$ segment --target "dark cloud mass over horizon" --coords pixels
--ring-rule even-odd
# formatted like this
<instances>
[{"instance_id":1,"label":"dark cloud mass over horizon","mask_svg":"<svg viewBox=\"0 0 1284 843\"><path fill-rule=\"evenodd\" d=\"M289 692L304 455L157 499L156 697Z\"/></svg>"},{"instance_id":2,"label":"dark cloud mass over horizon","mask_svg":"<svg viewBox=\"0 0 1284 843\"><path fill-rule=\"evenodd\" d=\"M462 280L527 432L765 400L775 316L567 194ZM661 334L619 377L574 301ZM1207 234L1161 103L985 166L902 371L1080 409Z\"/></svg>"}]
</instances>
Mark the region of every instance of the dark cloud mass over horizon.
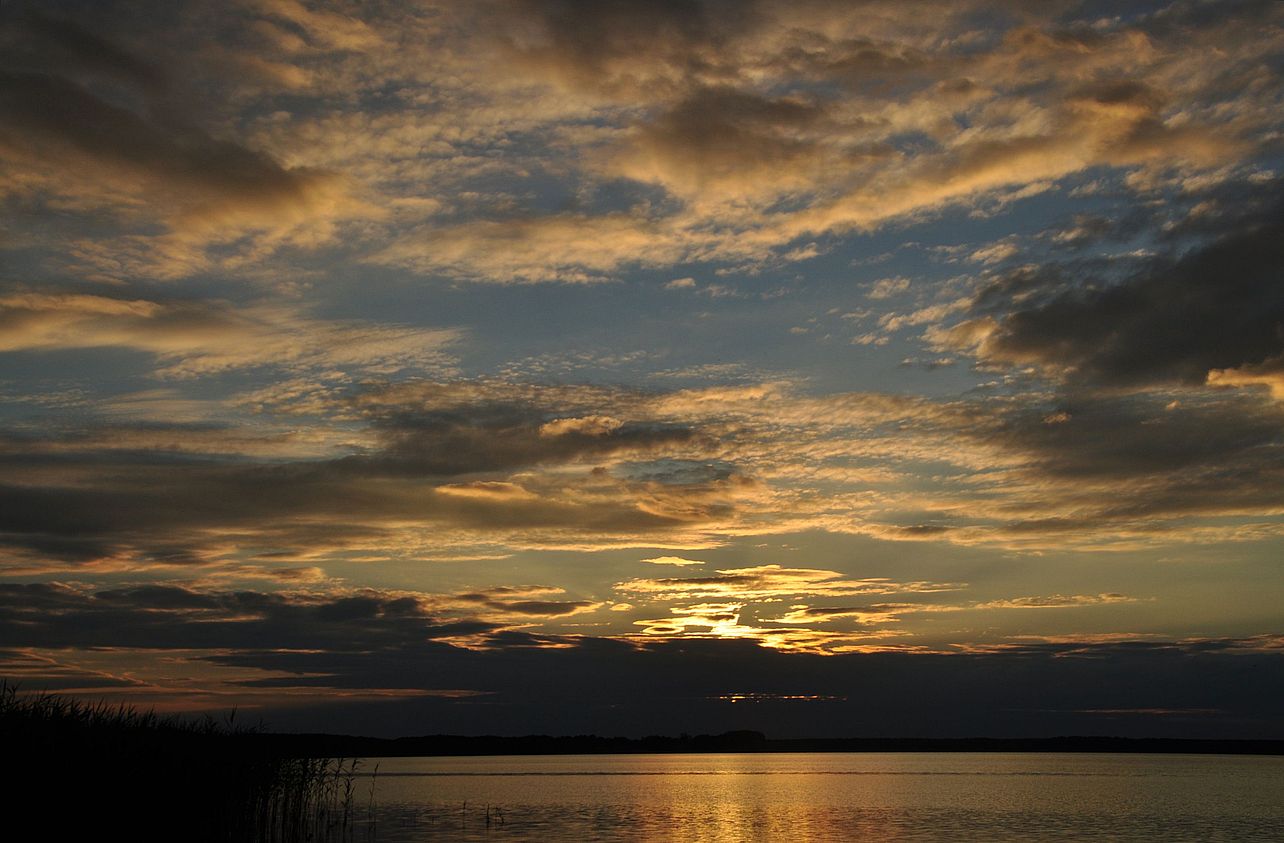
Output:
<instances>
[{"instance_id":1,"label":"dark cloud mass over horizon","mask_svg":"<svg viewBox=\"0 0 1284 843\"><path fill-rule=\"evenodd\" d=\"M9 2L0 10L0 677L21 685L184 712L251 710L282 728L358 733L672 733L757 728L775 737L1099 734L1284 738L1284 284L1283 5L1272 1L964 2L433 0L373 5L337 0L87 3Z\"/></svg>"}]
</instances>

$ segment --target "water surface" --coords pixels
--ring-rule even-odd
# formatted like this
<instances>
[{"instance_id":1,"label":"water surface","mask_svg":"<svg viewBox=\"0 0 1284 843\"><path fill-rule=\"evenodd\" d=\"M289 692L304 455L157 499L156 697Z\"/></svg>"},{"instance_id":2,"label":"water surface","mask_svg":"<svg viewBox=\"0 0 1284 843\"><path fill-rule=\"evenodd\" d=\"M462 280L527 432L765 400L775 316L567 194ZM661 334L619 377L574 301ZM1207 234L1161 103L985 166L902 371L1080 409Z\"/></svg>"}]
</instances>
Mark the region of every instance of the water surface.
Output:
<instances>
[{"instance_id":1,"label":"water surface","mask_svg":"<svg viewBox=\"0 0 1284 843\"><path fill-rule=\"evenodd\" d=\"M370 759L379 766L375 787L378 841L567 840L582 841L889 840L963 840L1274 841L1284 839L1284 759L1273 757L1180 755L937 753L784 753L756 754L512 756Z\"/></svg>"}]
</instances>

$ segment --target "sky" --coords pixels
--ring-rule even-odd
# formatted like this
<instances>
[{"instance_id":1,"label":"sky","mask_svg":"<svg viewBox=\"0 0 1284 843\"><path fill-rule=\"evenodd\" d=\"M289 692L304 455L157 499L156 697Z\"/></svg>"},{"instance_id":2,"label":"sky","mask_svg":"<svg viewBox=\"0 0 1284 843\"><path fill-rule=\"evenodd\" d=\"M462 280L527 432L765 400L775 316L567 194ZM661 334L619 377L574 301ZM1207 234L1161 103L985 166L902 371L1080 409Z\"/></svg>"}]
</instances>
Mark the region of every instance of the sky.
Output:
<instances>
[{"instance_id":1,"label":"sky","mask_svg":"<svg viewBox=\"0 0 1284 843\"><path fill-rule=\"evenodd\" d=\"M54 2L0 6L0 675L22 686L182 713L238 711L280 729L372 734L679 734L756 727L773 737L1103 734L1284 739L1284 2L881 2L634 0Z\"/></svg>"}]
</instances>

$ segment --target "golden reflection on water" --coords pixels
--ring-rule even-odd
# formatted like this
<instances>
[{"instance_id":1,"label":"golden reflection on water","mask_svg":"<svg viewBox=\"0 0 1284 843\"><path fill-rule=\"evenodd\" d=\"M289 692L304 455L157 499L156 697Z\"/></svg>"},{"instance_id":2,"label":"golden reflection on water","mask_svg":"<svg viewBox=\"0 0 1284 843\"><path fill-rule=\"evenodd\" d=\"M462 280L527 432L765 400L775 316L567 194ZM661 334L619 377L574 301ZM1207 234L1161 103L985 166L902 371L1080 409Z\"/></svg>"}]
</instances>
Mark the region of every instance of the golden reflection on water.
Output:
<instances>
[{"instance_id":1,"label":"golden reflection on water","mask_svg":"<svg viewBox=\"0 0 1284 843\"><path fill-rule=\"evenodd\" d=\"M1284 759L1236 756L1059 755L980 753L784 753L772 754L630 755L383 759L377 788L382 818L378 840L393 842L494 840L654 841L1023 840L1105 839L1134 841L1275 839L1284 822ZM486 827L479 820L486 805L503 807L506 824ZM472 814L460 813L466 801Z\"/></svg>"},{"instance_id":2,"label":"golden reflection on water","mask_svg":"<svg viewBox=\"0 0 1284 843\"><path fill-rule=\"evenodd\" d=\"M881 804L898 801L895 778L864 775L859 782L847 781L847 776L827 774L830 760L819 756L795 756L785 765L764 765L762 755L730 754L679 763L687 770L690 784L685 793L670 802L669 812L675 821L667 831L674 836L668 839L733 841L742 839L787 840L799 843L831 843L836 829L815 811L804 810L810 805L840 806L853 800ZM895 840L902 837L896 828L886 826L876 813L856 816L856 822L847 824L844 831L854 839ZM655 767L672 769L673 758L661 759Z\"/></svg>"}]
</instances>

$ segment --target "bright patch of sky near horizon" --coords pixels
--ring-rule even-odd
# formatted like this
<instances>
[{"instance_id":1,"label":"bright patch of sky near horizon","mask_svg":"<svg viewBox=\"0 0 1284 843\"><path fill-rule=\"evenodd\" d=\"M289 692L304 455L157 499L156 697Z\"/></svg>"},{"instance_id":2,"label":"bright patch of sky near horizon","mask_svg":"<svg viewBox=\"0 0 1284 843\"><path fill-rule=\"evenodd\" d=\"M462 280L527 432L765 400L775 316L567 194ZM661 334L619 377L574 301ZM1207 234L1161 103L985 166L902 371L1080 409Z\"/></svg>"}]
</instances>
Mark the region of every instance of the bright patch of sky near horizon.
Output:
<instances>
[{"instance_id":1,"label":"bright patch of sky near horizon","mask_svg":"<svg viewBox=\"0 0 1284 843\"><path fill-rule=\"evenodd\" d=\"M1238 648L1278 650L1284 601L1284 307L1280 189L1284 6L1270 2L1039 3L605 2L351 3L248 0L232 4L17 3L0 15L0 585L5 672L54 687L124 692L174 705L249 695L237 682L288 675L242 651L332 651L335 687L374 698L426 690L344 672L343 653L426 640L473 649L574 647L584 639L746 638L780 650L976 652L1039 643L1214 640ZM282 679L263 694L313 693Z\"/></svg>"}]
</instances>

